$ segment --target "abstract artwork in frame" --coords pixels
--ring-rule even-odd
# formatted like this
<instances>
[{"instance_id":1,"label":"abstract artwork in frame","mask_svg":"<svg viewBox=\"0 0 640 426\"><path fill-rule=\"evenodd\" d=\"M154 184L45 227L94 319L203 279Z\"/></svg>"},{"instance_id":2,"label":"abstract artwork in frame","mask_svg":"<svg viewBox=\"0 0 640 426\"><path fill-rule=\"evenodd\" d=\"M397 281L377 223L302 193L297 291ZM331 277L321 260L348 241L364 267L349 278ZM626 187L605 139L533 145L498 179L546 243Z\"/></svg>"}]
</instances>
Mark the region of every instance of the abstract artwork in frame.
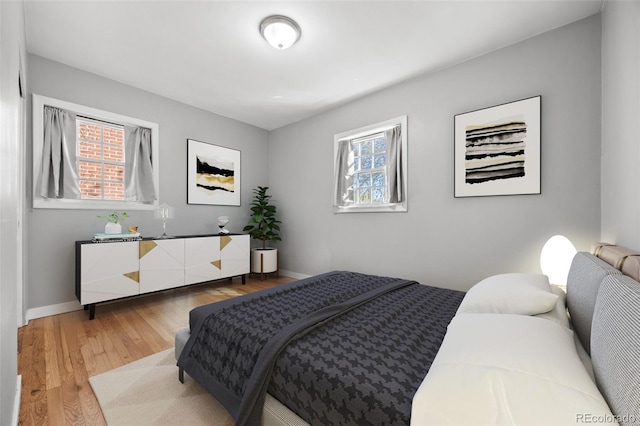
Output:
<instances>
[{"instance_id":1,"label":"abstract artwork in frame","mask_svg":"<svg viewBox=\"0 0 640 426\"><path fill-rule=\"evenodd\" d=\"M536 194L541 194L541 120L541 95L529 98L457 115L454 119L454 171L454 197Z\"/></svg>"},{"instance_id":2,"label":"abstract artwork in frame","mask_svg":"<svg viewBox=\"0 0 640 426\"><path fill-rule=\"evenodd\" d=\"M189 204L225 205L240 206L240 151L228 148L188 139L187 195Z\"/></svg>"}]
</instances>

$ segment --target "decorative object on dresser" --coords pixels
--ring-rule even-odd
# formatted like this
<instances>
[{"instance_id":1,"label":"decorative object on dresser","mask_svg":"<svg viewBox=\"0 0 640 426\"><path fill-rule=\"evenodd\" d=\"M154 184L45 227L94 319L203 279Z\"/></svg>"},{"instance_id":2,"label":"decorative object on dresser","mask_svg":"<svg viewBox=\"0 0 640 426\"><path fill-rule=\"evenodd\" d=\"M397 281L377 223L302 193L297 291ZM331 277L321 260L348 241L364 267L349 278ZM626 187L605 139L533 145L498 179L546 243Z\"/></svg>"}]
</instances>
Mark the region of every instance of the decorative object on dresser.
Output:
<instances>
[{"instance_id":1,"label":"decorative object on dresser","mask_svg":"<svg viewBox=\"0 0 640 426\"><path fill-rule=\"evenodd\" d=\"M187 192L187 204L227 205L240 206L240 181L241 177L240 168L241 151L188 139Z\"/></svg>"},{"instance_id":2,"label":"decorative object on dresser","mask_svg":"<svg viewBox=\"0 0 640 426\"><path fill-rule=\"evenodd\" d=\"M172 238L166 234L166 219L173 219L175 216L174 212L174 208L165 203L161 204L154 212L154 218L162 220L163 234L159 238Z\"/></svg>"},{"instance_id":3,"label":"decorative object on dresser","mask_svg":"<svg viewBox=\"0 0 640 426\"><path fill-rule=\"evenodd\" d=\"M104 216L97 216L100 218L107 219L107 222L105 226L105 234L121 234L122 231L120 222L120 218L124 218L128 216L127 212L117 213L119 212L113 212L108 215Z\"/></svg>"},{"instance_id":4,"label":"decorative object on dresser","mask_svg":"<svg viewBox=\"0 0 640 426\"><path fill-rule=\"evenodd\" d=\"M76 241L76 295L80 302L89 312L91 320L95 317L95 307L97 303L210 281L241 276L243 285L250 270L249 261L249 234L201 235L174 237L169 239L159 238L139 238L139 233L136 240L119 239L114 242L108 239L102 244L96 244L92 241Z\"/></svg>"},{"instance_id":5,"label":"decorative object on dresser","mask_svg":"<svg viewBox=\"0 0 640 426\"><path fill-rule=\"evenodd\" d=\"M265 273L277 272L279 268L278 261L278 252L277 248L267 247L267 241L281 241L279 234L281 221L276 218L277 209L275 205L271 204L271 195L267 194L269 187L259 186L253 189L254 197L251 203L251 216L249 222L243 229L253 238L262 241L262 247L251 249L251 273L260 273L263 278Z\"/></svg>"},{"instance_id":6,"label":"decorative object on dresser","mask_svg":"<svg viewBox=\"0 0 640 426\"><path fill-rule=\"evenodd\" d=\"M129 232L129 233L110 234L100 233L96 233L91 241L92 243L113 242L138 241L142 239L141 234L137 232L133 233Z\"/></svg>"},{"instance_id":7,"label":"decorative object on dresser","mask_svg":"<svg viewBox=\"0 0 640 426\"><path fill-rule=\"evenodd\" d=\"M455 171L454 197L460 197L529 194L540 194L540 148L541 134L540 115L541 95L530 98L456 115L454 119L454 165Z\"/></svg>"},{"instance_id":8,"label":"decorative object on dresser","mask_svg":"<svg viewBox=\"0 0 640 426\"><path fill-rule=\"evenodd\" d=\"M224 227L229 223L229 219L228 216L221 216L217 218L219 219L218 220L219 234L227 234L230 232Z\"/></svg>"}]
</instances>

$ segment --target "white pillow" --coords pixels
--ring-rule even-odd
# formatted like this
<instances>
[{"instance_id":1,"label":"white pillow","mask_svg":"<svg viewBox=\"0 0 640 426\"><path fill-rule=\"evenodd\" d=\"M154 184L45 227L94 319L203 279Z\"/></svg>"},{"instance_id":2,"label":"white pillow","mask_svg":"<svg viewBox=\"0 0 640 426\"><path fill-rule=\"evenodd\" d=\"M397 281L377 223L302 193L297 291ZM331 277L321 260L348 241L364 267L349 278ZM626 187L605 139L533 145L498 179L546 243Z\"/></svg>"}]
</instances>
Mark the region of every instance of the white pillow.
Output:
<instances>
[{"instance_id":1,"label":"white pillow","mask_svg":"<svg viewBox=\"0 0 640 426\"><path fill-rule=\"evenodd\" d=\"M603 397L586 371L575 349L572 331L552 321L523 315L485 314L468 314L453 317L442 345L427 375L413 398L411 425L496 425L500 424L551 425L585 424L597 420L598 424L616 424L615 419Z\"/></svg>"},{"instance_id":2,"label":"white pillow","mask_svg":"<svg viewBox=\"0 0 640 426\"><path fill-rule=\"evenodd\" d=\"M537 317L546 319L557 322L567 328L571 328L568 314L566 304L566 292L561 288L557 285L551 284L551 292L558 296L557 302L552 310L548 312L542 314L534 315Z\"/></svg>"},{"instance_id":3,"label":"white pillow","mask_svg":"<svg viewBox=\"0 0 640 426\"><path fill-rule=\"evenodd\" d=\"M556 305L558 296L552 293L547 276L539 274L510 273L490 276L475 285L466 293L457 313L495 313L529 315L536 315L551 311Z\"/></svg>"}]
</instances>

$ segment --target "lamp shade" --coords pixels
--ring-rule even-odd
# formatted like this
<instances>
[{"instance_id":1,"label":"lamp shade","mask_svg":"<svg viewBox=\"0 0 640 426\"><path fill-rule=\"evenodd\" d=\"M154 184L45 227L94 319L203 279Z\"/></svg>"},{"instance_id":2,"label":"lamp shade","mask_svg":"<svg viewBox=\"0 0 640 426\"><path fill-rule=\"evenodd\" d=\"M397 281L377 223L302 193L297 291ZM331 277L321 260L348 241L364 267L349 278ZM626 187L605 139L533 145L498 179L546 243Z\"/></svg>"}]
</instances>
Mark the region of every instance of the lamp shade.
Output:
<instances>
[{"instance_id":1,"label":"lamp shade","mask_svg":"<svg viewBox=\"0 0 640 426\"><path fill-rule=\"evenodd\" d=\"M550 282L557 285L566 286L568 274L573 258L577 252L576 248L567 237L560 235L555 235L546 242L541 252L540 259L540 264L542 272L549 277Z\"/></svg>"},{"instance_id":2,"label":"lamp shade","mask_svg":"<svg viewBox=\"0 0 640 426\"><path fill-rule=\"evenodd\" d=\"M157 219L173 219L174 217L174 208L171 206L165 203L163 203L163 204L157 207L154 212L154 218Z\"/></svg>"},{"instance_id":3,"label":"lamp shade","mask_svg":"<svg viewBox=\"0 0 640 426\"><path fill-rule=\"evenodd\" d=\"M260 32L267 42L276 49L283 50L292 46L301 37L301 30L297 23L288 17L279 15L275 15L265 18L260 25Z\"/></svg>"}]
</instances>

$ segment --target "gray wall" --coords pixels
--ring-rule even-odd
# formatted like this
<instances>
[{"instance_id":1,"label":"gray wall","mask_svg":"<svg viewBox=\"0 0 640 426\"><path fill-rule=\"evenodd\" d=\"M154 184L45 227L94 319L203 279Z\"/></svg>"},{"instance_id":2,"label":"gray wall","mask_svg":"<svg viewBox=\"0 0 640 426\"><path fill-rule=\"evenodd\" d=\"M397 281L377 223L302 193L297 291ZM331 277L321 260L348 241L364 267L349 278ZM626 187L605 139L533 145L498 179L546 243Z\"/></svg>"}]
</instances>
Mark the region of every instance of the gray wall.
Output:
<instances>
[{"instance_id":1,"label":"gray wall","mask_svg":"<svg viewBox=\"0 0 640 426\"><path fill-rule=\"evenodd\" d=\"M250 125L226 118L79 70L31 54L29 62L31 92L34 93L159 123L160 161L160 202L165 202L174 207L176 218L167 222L167 233L175 235L184 235L217 232L217 216L225 214L231 218L228 228L239 233L248 219L248 205L253 187L267 184L268 166L265 160L268 154L268 132ZM74 284L74 241L90 239L95 232L103 232L105 220L95 217L109 211L30 209L27 214L28 227L27 242L27 308L35 308L75 301ZM241 150L242 207L187 205L186 178L187 138ZM156 236L162 233L161 221L153 219L153 211L129 211L132 217L125 223L139 225L142 236ZM31 161L28 161L28 188L32 186Z\"/></svg>"},{"instance_id":2,"label":"gray wall","mask_svg":"<svg viewBox=\"0 0 640 426\"><path fill-rule=\"evenodd\" d=\"M490 274L515 271L539 272L539 254L546 240L557 233L567 235L579 250L588 250L591 242L600 239L600 36L600 16L597 15L450 68L401 84L303 121L271 132L269 181L282 218L281 268L311 275L337 268L416 279L426 284L465 289ZM542 94L542 195L466 198L453 198L453 118L456 114ZM409 139L409 212L403 213L333 215L331 205L333 166L333 134L404 114L408 115Z\"/></svg>"},{"instance_id":3,"label":"gray wall","mask_svg":"<svg viewBox=\"0 0 640 426\"><path fill-rule=\"evenodd\" d=\"M21 168L22 106L17 83L19 70L26 55L23 19L23 2L0 2L0 160L0 425L10 425L18 418L16 410L20 395L15 393L18 387L17 364L17 329L19 324L18 317L21 312L19 305L22 301L17 284L20 276L19 265L19 228L21 197L19 187ZM26 89L26 74L23 67L23 84Z\"/></svg>"},{"instance_id":4,"label":"gray wall","mask_svg":"<svg viewBox=\"0 0 640 426\"><path fill-rule=\"evenodd\" d=\"M616 1L607 1L602 14L602 192L602 240L640 250L640 189L638 185L640 178L640 169L638 165L640 158L640 2Z\"/></svg>"}]
</instances>

